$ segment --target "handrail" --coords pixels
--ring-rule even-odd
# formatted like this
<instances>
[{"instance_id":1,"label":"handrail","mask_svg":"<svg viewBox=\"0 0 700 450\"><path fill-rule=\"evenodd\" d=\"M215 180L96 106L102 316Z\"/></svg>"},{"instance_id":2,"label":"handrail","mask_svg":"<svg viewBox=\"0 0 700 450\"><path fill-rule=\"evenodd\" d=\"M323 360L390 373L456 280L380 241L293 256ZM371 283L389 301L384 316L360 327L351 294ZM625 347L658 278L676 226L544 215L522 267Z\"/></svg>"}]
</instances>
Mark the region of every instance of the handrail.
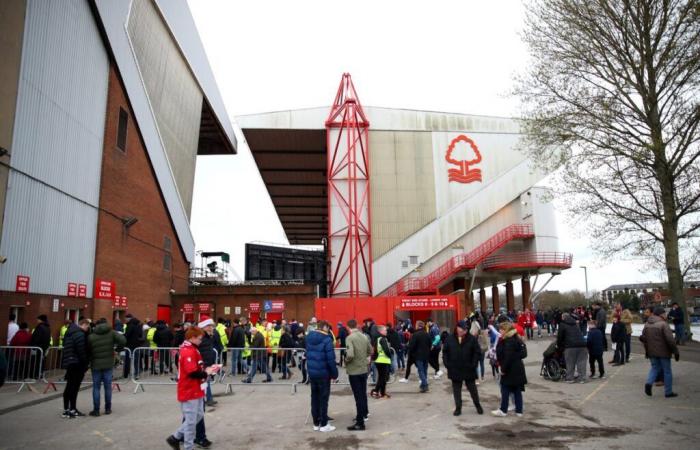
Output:
<instances>
[{"instance_id":1,"label":"handrail","mask_svg":"<svg viewBox=\"0 0 700 450\"><path fill-rule=\"evenodd\" d=\"M552 267L571 268L573 257L571 253L555 252L523 252L517 253L491 256L485 259L483 264L484 270L490 270L514 268L537 267Z\"/></svg>"},{"instance_id":2,"label":"handrail","mask_svg":"<svg viewBox=\"0 0 700 450\"><path fill-rule=\"evenodd\" d=\"M525 239L534 237L533 229L531 224L513 224L501 230L490 238L472 250L455 256L449 259L435 270L426 276L418 278L405 278L396 283L387 290L387 296L401 295L412 292L435 290L445 280L457 272L467 269L472 269L490 255L514 239Z\"/></svg>"}]
</instances>

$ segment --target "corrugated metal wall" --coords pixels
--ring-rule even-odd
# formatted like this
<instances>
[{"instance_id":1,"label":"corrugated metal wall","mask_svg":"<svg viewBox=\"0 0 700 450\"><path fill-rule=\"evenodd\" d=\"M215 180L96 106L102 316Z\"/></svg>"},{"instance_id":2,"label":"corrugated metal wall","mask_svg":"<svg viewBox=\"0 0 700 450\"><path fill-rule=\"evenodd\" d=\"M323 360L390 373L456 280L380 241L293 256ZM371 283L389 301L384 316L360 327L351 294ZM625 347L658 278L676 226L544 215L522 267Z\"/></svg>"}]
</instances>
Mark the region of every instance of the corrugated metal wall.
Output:
<instances>
[{"instance_id":1,"label":"corrugated metal wall","mask_svg":"<svg viewBox=\"0 0 700 450\"><path fill-rule=\"evenodd\" d=\"M196 81L154 5L151 1L133 1L128 22L128 32L148 96L178 189L182 203L188 216L191 214L192 198L203 95Z\"/></svg>"},{"instance_id":2,"label":"corrugated metal wall","mask_svg":"<svg viewBox=\"0 0 700 450\"><path fill-rule=\"evenodd\" d=\"M403 240L436 218L435 191L431 132L412 132L370 131L369 142L371 166L372 246L373 259L377 259Z\"/></svg>"},{"instance_id":3,"label":"corrugated metal wall","mask_svg":"<svg viewBox=\"0 0 700 450\"><path fill-rule=\"evenodd\" d=\"M109 61L88 4L85 0L48 1L29 0L27 6L19 90L13 138L11 165L92 205L98 205L108 79ZM90 297L92 292L97 222L97 210L13 171L9 180L1 253L9 259L0 269L0 289L14 291L16 275L21 274L31 276L30 292L65 294L68 281L87 284Z\"/></svg>"}]
</instances>

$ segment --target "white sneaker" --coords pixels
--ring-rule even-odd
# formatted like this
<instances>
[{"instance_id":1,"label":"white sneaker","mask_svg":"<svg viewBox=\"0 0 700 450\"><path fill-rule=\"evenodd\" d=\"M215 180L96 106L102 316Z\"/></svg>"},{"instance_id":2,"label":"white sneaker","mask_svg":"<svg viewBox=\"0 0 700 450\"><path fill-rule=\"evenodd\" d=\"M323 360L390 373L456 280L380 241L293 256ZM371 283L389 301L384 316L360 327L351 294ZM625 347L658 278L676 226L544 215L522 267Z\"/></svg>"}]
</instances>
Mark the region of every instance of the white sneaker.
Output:
<instances>
[{"instance_id":1,"label":"white sneaker","mask_svg":"<svg viewBox=\"0 0 700 450\"><path fill-rule=\"evenodd\" d=\"M508 413L504 413L502 410L498 409L497 410L491 411L491 413L493 416L500 417L506 417Z\"/></svg>"},{"instance_id":2,"label":"white sneaker","mask_svg":"<svg viewBox=\"0 0 700 450\"><path fill-rule=\"evenodd\" d=\"M444 374L442 370L439 370L436 375L439 377L443 375Z\"/></svg>"},{"instance_id":3,"label":"white sneaker","mask_svg":"<svg viewBox=\"0 0 700 450\"><path fill-rule=\"evenodd\" d=\"M440 375L436 374L433 376L433 379L440 379Z\"/></svg>"},{"instance_id":4,"label":"white sneaker","mask_svg":"<svg viewBox=\"0 0 700 450\"><path fill-rule=\"evenodd\" d=\"M318 431L320 430L320 426L318 426L314 425L313 428L314 431Z\"/></svg>"},{"instance_id":5,"label":"white sneaker","mask_svg":"<svg viewBox=\"0 0 700 450\"><path fill-rule=\"evenodd\" d=\"M324 432L331 432L335 430L336 428L333 426L329 424L325 425L327 426L320 427L319 431Z\"/></svg>"},{"instance_id":6,"label":"white sneaker","mask_svg":"<svg viewBox=\"0 0 700 450\"><path fill-rule=\"evenodd\" d=\"M521 413L516 413L516 416L519 417L523 417L523 414Z\"/></svg>"},{"instance_id":7,"label":"white sneaker","mask_svg":"<svg viewBox=\"0 0 700 450\"><path fill-rule=\"evenodd\" d=\"M475 383L478 387L480 384L480 383L477 379L477 381L475 381Z\"/></svg>"},{"instance_id":8,"label":"white sneaker","mask_svg":"<svg viewBox=\"0 0 700 450\"><path fill-rule=\"evenodd\" d=\"M515 411L516 410L515 406L511 405L508 409L509 412Z\"/></svg>"},{"instance_id":9,"label":"white sneaker","mask_svg":"<svg viewBox=\"0 0 700 450\"><path fill-rule=\"evenodd\" d=\"M402 383L406 383L409 381L405 378L402 378L398 380L400 381L398 382Z\"/></svg>"}]
</instances>

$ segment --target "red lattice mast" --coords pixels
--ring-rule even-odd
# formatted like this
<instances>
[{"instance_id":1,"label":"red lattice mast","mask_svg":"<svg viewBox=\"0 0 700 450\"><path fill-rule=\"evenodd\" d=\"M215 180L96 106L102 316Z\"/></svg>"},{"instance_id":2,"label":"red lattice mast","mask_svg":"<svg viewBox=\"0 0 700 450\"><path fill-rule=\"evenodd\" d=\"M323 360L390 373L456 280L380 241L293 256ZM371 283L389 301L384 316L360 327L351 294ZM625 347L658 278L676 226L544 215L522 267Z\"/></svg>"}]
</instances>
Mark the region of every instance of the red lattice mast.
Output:
<instances>
[{"instance_id":1,"label":"red lattice mast","mask_svg":"<svg viewBox=\"0 0 700 450\"><path fill-rule=\"evenodd\" d=\"M329 296L348 297L372 296L372 269L370 215L370 181L368 143L369 122L366 118L349 73L344 73L329 115L326 121L328 168L328 211L330 272L329 277L330 283Z\"/></svg>"}]
</instances>

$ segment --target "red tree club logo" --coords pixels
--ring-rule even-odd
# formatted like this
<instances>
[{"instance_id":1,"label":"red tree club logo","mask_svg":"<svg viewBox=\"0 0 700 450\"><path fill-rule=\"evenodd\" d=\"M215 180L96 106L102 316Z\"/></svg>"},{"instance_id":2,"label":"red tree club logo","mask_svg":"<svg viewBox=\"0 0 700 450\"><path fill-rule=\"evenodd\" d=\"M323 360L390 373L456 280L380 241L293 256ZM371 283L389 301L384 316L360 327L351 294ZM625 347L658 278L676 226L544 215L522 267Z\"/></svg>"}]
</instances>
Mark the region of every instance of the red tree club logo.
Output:
<instances>
[{"instance_id":1,"label":"red tree club logo","mask_svg":"<svg viewBox=\"0 0 700 450\"><path fill-rule=\"evenodd\" d=\"M449 182L468 183L477 181L481 183L482 179L481 170L478 168L469 168L479 163L482 159L481 155L477 146L472 139L464 135L460 135L452 140L447 150L445 158L448 163L458 166L459 168L452 168L448 170L448 176ZM464 145L457 146L460 142L464 142L468 147ZM474 156L472 159L466 159L469 157L472 152ZM462 148L466 151L458 151ZM463 159L456 159L461 157Z\"/></svg>"}]
</instances>

